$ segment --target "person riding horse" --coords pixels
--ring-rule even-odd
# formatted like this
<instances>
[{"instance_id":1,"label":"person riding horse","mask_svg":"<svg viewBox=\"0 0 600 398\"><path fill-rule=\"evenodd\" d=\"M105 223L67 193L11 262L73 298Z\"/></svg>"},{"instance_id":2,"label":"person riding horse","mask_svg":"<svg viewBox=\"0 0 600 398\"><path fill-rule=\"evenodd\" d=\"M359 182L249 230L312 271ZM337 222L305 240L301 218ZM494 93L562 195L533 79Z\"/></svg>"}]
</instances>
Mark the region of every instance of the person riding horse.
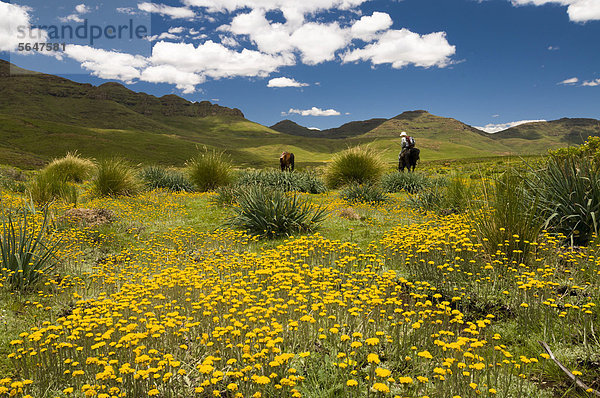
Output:
<instances>
[{"instance_id":1,"label":"person riding horse","mask_svg":"<svg viewBox=\"0 0 600 398\"><path fill-rule=\"evenodd\" d=\"M402 132L400 136L402 137L401 144L402 149L399 155L399 171L403 172L405 167L408 167L409 173L412 169L413 173L416 166L417 161L419 160L420 150L415 147L415 141L413 137L409 136L406 132Z\"/></svg>"}]
</instances>

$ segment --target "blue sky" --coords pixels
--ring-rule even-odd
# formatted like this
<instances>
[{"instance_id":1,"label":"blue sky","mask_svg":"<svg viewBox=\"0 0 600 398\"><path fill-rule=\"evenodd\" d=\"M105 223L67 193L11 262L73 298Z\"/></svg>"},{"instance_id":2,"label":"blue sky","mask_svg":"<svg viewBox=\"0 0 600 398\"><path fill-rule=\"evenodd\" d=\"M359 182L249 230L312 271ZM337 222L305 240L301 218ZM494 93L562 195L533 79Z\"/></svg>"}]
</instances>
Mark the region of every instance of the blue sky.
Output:
<instances>
[{"instance_id":1,"label":"blue sky","mask_svg":"<svg viewBox=\"0 0 600 398\"><path fill-rule=\"evenodd\" d=\"M452 117L475 126L488 126L490 132L523 120L550 120L566 117L600 118L600 0L407 0L397 1L335 0L187 0L150 3L143 1L61 1L59 6L43 0L24 0L0 4L0 57L25 68L60 75L81 82L96 84L117 80L134 90L159 96L174 93L192 101L209 100L225 106L240 108L249 119L269 126L286 117L308 127L329 128L351 121L380 117L392 117L406 110L424 109L441 116ZM79 27L85 21L102 29L129 23L147 28L153 40L126 37L118 39L99 38L92 46L88 39L79 40L46 38L50 42L67 42L66 51L49 54L24 54L15 50L19 42L28 41L15 36L16 26L44 26L40 35L49 34L48 25Z\"/></svg>"}]
</instances>

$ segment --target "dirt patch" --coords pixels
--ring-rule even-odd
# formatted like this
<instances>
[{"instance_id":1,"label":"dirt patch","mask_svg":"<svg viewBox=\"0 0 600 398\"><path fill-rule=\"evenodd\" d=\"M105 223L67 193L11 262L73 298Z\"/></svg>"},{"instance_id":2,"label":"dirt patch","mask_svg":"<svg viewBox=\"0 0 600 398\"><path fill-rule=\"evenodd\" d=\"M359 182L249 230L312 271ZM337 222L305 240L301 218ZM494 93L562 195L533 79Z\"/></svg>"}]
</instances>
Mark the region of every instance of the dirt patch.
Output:
<instances>
[{"instance_id":1,"label":"dirt patch","mask_svg":"<svg viewBox=\"0 0 600 398\"><path fill-rule=\"evenodd\" d=\"M114 221L115 217L113 211L106 209L96 209L74 208L66 211L62 218L65 221L70 223L81 224L91 226L98 226L108 224Z\"/></svg>"},{"instance_id":2,"label":"dirt patch","mask_svg":"<svg viewBox=\"0 0 600 398\"><path fill-rule=\"evenodd\" d=\"M351 220L361 220L362 218L354 209L350 208L347 208L340 211L339 215L341 218L345 218Z\"/></svg>"}]
</instances>

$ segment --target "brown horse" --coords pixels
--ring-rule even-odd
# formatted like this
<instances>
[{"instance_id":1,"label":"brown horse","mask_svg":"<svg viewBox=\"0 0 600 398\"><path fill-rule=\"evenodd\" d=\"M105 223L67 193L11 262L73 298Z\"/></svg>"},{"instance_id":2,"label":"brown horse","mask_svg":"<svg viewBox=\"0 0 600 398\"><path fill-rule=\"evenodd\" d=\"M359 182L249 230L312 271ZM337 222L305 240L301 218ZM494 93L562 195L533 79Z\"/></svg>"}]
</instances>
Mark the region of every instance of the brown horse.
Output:
<instances>
[{"instance_id":1,"label":"brown horse","mask_svg":"<svg viewBox=\"0 0 600 398\"><path fill-rule=\"evenodd\" d=\"M407 150L402 156L399 156L399 166L398 168L400 172L404 172L404 168L408 168L408 172L411 172L411 167L413 173L417 163L420 159L420 150L417 148L412 148Z\"/></svg>"},{"instance_id":2,"label":"brown horse","mask_svg":"<svg viewBox=\"0 0 600 398\"><path fill-rule=\"evenodd\" d=\"M281 155L280 157L280 161L281 171L287 171L289 170L294 171L294 167L295 157L293 153L289 153L284 151Z\"/></svg>"}]
</instances>

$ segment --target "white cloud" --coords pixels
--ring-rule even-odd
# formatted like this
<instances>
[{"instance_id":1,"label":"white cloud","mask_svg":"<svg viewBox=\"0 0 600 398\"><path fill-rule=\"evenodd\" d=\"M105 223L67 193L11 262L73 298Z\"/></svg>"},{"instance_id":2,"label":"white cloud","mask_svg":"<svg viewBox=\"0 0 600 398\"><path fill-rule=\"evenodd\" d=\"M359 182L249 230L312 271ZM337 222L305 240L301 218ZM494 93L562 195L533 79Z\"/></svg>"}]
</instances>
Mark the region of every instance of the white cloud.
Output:
<instances>
[{"instance_id":1,"label":"white cloud","mask_svg":"<svg viewBox=\"0 0 600 398\"><path fill-rule=\"evenodd\" d=\"M400 30L390 30L386 32L375 42L366 46L362 49L358 49L348 52L342 56L343 62L370 61L375 65L384 64L391 64L393 68L399 69L410 64L421 67L446 67L450 62L450 57L455 54L456 48L448 43L445 32L438 32L425 35L421 35L412 32L406 29Z\"/></svg>"},{"instance_id":2,"label":"white cloud","mask_svg":"<svg viewBox=\"0 0 600 398\"><path fill-rule=\"evenodd\" d=\"M117 12L130 15L134 15L136 14L136 10L134 8L130 7L120 7L116 9Z\"/></svg>"},{"instance_id":3,"label":"white cloud","mask_svg":"<svg viewBox=\"0 0 600 398\"><path fill-rule=\"evenodd\" d=\"M73 45L66 45L65 54L71 58L81 63L82 68L91 71L92 75L105 79L115 79L127 82L131 82L140 77L140 69L146 66L148 63L147 59L141 56L94 48L89 46Z\"/></svg>"},{"instance_id":4,"label":"white cloud","mask_svg":"<svg viewBox=\"0 0 600 398\"><path fill-rule=\"evenodd\" d=\"M294 79L289 78L285 77L278 77L280 78L275 78L270 80L268 83L268 87L280 88L289 87L305 87L310 85L308 84L299 82Z\"/></svg>"},{"instance_id":5,"label":"white cloud","mask_svg":"<svg viewBox=\"0 0 600 398\"><path fill-rule=\"evenodd\" d=\"M524 120L520 121L512 122L500 124L489 124L485 126L481 127L474 127L480 130L484 131L488 133L495 133L517 126L528 123L543 122L547 120Z\"/></svg>"},{"instance_id":6,"label":"white cloud","mask_svg":"<svg viewBox=\"0 0 600 398\"><path fill-rule=\"evenodd\" d=\"M75 7L76 12L80 14L83 14L91 12L91 9L87 6L84 4L80 4Z\"/></svg>"},{"instance_id":7,"label":"white cloud","mask_svg":"<svg viewBox=\"0 0 600 398\"><path fill-rule=\"evenodd\" d=\"M163 65L159 66L152 66L147 68L141 73L140 80L155 83L164 83L175 84L177 88L183 91L183 93L192 93L196 91L195 85L196 86L204 82L205 78L198 74L180 71L175 67L171 65Z\"/></svg>"},{"instance_id":8,"label":"white cloud","mask_svg":"<svg viewBox=\"0 0 600 398\"><path fill-rule=\"evenodd\" d=\"M374 12L372 16L364 16L353 24L351 28L351 33L353 38L357 38L366 41L372 41L377 37L376 33L387 30L392 26L393 22L389 14L380 12Z\"/></svg>"},{"instance_id":9,"label":"white cloud","mask_svg":"<svg viewBox=\"0 0 600 398\"><path fill-rule=\"evenodd\" d=\"M443 31L420 36L406 29L392 30L393 21L389 14L379 11L363 17L357 7L369 0L306 0L300 1L280 0L183 0L184 8L140 0L136 9L124 7L116 11L127 14L145 12L159 14L167 18L193 19L197 17L205 21L215 21L215 12L224 13L218 16L226 19L226 23L217 29L218 39L206 35L201 28L189 29L176 25L164 32L146 38L154 43L151 58L105 50L94 51L86 46L71 46L66 55L80 62L81 66L97 76L131 82L139 79L151 82L173 84L188 93L207 80L238 77L267 77L282 67L295 65L300 62L310 66L331 61L345 62L366 61L376 65L388 63L397 69L409 64L421 67L445 67L451 63L450 57L455 53L455 47L449 44ZM289 78L280 77L269 80L268 87L304 87L308 85ZM347 11L338 21L324 23L321 13L329 10ZM275 10L281 11L285 22L273 22L267 18L268 12ZM313 108L302 113L332 114L338 111ZM84 3L75 6L78 16L91 10Z\"/></svg>"},{"instance_id":10,"label":"white cloud","mask_svg":"<svg viewBox=\"0 0 600 398\"><path fill-rule=\"evenodd\" d=\"M168 33L175 34L180 34L184 32L185 30L185 28L181 26L177 27L172 27L168 29Z\"/></svg>"},{"instance_id":11,"label":"white cloud","mask_svg":"<svg viewBox=\"0 0 600 398\"><path fill-rule=\"evenodd\" d=\"M75 13L67 16L65 17L59 17L59 20L64 23L71 22L81 23L85 21L84 20L81 16L81 14L91 13L91 9L83 3L78 5L75 8Z\"/></svg>"},{"instance_id":12,"label":"white cloud","mask_svg":"<svg viewBox=\"0 0 600 398\"><path fill-rule=\"evenodd\" d=\"M19 43L30 42L43 42L47 41L47 32L39 29L31 29L29 12L32 10L25 6L20 6L0 1L0 51L12 51L16 49Z\"/></svg>"},{"instance_id":13,"label":"white cloud","mask_svg":"<svg viewBox=\"0 0 600 398\"><path fill-rule=\"evenodd\" d=\"M584 86L592 87L599 86L600 86L600 79L594 79L596 80L586 81L581 84Z\"/></svg>"},{"instance_id":14,"label":"white cloud","mask_svg":"<svg viewBox=\"0 0 600 398\"><path fill-rule=\"evenodd\" d=\"M337 23L326 24L314 23L306 23L292 34L290 38L290 43L301 52L302 61L306 64L311 65L315 65L327 61L331 61L335 59L335 53L348 45L350 41L346 31L341 28Z\"/></svg>"},{"instance_id":15,"label":"white cloud","mask_svg":"<svg viewBox=\"0 0 600 398\"><path fill-rule=\"evenodd\" d=\"M575 84L579 82L579 80L577 77L573 77L562 81L557 84L562 85L571 85Z\"/></svg>"},{"instance_id":16,"label":"white cloud","mask_svg":"<svg viewBox=\"0 0 600 398\"><path fill-rule=\"evenodd\" d=\"M284 66L292 65L294 61L292 57L281 55L271 55L252 50L244 49L240 52L232 50L220 44L210 40L197 46L187 43L179 43L159 42L154 45L150 60L153 65L171 65L180 71L201 74L216 79L241 76L250 77L265 77Z\"/></svg>"},{"instance_id":17,"label":"white cloud","mask_svg":"<svg viewBox=\"0 0 600 398\"><path fill-rule=\"evenodd\" d=\"M234 47L234 48L239 46L239 44L235 38L223 35L222 35L220 36L221 44L222 44L227 47Z\"/></svg>"},{"instance_id":18,"label":"white cloud","mask_svg":"<svg viewBox=\"0 0 600 398\"><path fill-rule=\"evenodd\" d=\"M175 19L193 19L196 15L192 10L186 7L175 7L162 4L151 3L149 2L145 2L143 3L139 3L137 6L139 10L151 13L155 13Z\"/></svg>"},{"instance_id":19,"label":"white cloud","mask_svg":"<svg viewBox=\"0 0 600 398\"><path fill-rule=\"evenodd\" d=\"M333 109L324 110L316 107L312 107L311 109L305 110L295 109L293 108L288 111L287 114L298 114L302 116L338 116L342 114L338 111Z\"/></svg>"},{"instance_id":20,"label":"white cloud","mask_svg":"<svg viewBox=\"0 0 600 398\"><path fill-rule=\"evenodd\" d=\"M559 47L555 46L549 46L547 49L550 51L556 51L560 49Z\"/></svg>"},{"instance_id":21,"label":"white cloud","mask_svg":"<svg viewBox=\"0 0 600 398\"><path fill-rule=\"evenodd\" d=\"M595 20L600 20L600 1L596 0L510 0L512 4L516 6L527 5L532 5L539 6L549 4L557 4L563 6L568 6L567 12L571 21L576 22L585 22Z\"/></svg>"},{"instance_id":22,"label":"white cloud","mask_svg":"<svg viewBox=\"0 0 600 398\"><path fill-rule=\"evenodd\" d=\"M269 10L281 10L287 18L293 16L302 16L311 13L333 9L347 10L359 6L369 0L304 0L300 1L280 0L184 0L184 3L190 6L207 8L210 12L221 12L226 11L230 12L245 8Z\"/></svg>"},{"instance_id":23,"label":"white cloud","mask_svg":"<svg viewBox=\"0 0 600 398\"><path fill-rule=\"evenodd\" d=\"M175 40L180 38L180 37L174 34L167 32L163 32L162 34L149 36L144 37L145 40L152 41L156 41L166 39L170 39Z\"/></svg>"},{"instance_id":24,"label":"white cloud","mask_svg":"<svg viewBox=\"0 0 600 398\"><path fill-rule=\"evenodd\" d=\"M84 19L79 16L81 15L77 14L72 14L65 17L59 17L59 20L64 23L73 22L79 23L83 23L84 21Z\"/></svg>"}]
</instances>

